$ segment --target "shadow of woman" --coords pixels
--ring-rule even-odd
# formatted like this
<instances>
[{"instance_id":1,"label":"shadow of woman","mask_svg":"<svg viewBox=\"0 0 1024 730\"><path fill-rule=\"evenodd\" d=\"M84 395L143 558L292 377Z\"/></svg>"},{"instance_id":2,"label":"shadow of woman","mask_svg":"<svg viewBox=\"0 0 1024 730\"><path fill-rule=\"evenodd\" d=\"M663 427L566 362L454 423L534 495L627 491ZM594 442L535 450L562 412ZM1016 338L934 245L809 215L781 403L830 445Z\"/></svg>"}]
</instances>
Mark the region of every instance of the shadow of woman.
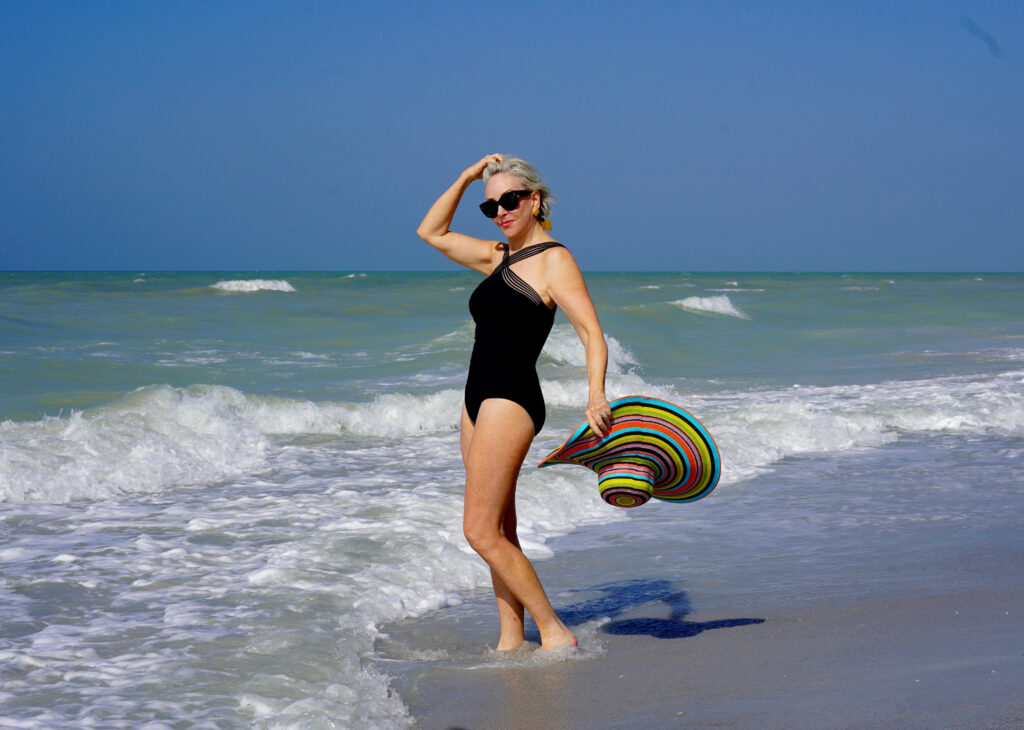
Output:
<instances>
[{"instance_id":1,"label":"shadow of woman","mask_svg":"<svg viewBox=\"0 0 1024 730\"><path fill-rule=\"evenodd\" d=\"M645 635L665 639L684 638L694 636L706 630L760 624L766 621L762 618L744 618L726 619L703 622L696 622L686 621L679 618L660 619L654 618L632 619L612 622L601 628L606 633L617 635Z\"/></svg>"},{"instance_id":2,"label":"shadow of woman","mask_svg":"<svg viewBox=\"0 0 1024 730\"><path fill-rule=\"evenodd\" d=\"M604 617L613 619L632 607L658 602L666 604L670 610L669 618L642 618L614 620L601 628L606 633L617 635L646 635L661 639L684 638L694 636L707 630L765 623L764 618L737 618L700 622L686 621L685 617L691 612L691 604L685 592L675 589L671 582L664 580L631 580L600 585L586 592L596 591L602 593L597 597L561 608L558 613L566 625L573 626Z\"/></svg>"}]
</instances>

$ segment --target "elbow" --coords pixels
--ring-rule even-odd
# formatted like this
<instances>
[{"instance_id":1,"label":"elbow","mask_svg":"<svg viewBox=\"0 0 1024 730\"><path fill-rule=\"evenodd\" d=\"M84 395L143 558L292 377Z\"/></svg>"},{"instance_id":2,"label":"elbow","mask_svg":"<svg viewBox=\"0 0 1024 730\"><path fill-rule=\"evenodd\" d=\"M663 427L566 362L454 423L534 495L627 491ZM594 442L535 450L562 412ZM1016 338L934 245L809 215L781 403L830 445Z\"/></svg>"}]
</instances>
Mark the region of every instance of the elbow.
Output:
<instances>
[{"instance_id":1,"label":"elbow","mask_svg":"<svg viewBox=\"0 0 1024 730\"><path fill-rule=\"evenodd\" d=\"M426 219L421 222L416 231L417 235L423 240L436 248L440 248L444 238L448 231L446 227L439 227L436 225L431 225Z\"/></svg>"},{"instance_id":2,"label":"elbow","mask_svg":"<svg viewBox=\"0 0 1024 730\"><path fill-rule=\"evenodd\" d=\"M436 248L438 245L440 237L432 230L421 225L416 232L419 237L426 242Z\"/></svg>"}]
</instances>

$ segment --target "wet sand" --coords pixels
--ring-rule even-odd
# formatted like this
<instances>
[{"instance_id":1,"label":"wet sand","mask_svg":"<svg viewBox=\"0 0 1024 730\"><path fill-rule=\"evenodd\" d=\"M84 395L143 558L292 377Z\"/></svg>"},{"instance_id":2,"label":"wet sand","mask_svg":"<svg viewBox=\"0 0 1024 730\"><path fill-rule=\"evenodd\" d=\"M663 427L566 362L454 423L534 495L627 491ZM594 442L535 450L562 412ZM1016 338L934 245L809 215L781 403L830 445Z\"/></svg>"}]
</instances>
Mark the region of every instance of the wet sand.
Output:
<instances>
[{"instance_id":1,"label":"wet sand","mask_svg":"<svg viewBox=\"0 0 1024 730\"><path fill-rule=\"evenodd\" d=\"M968 594L943 592L854 605L819 602L760 610L708 611L693 608L680 617L683 599L657 600L626 609L582 639L602 644L601 656L532 666L514 663L480 666L483 647L493 640L493 625L487 620L466 620L468 608L421 622L405 639L457 646L446 661L410 663L394 684L422 728L620 728L648 727L824 728L830 727L1024 728L1024 590L1009 588Z\"/></svg>"},{"instance_id":2,"label":"wet sand","mask_svg":"<svg viewBox=\"0 0 1024 730\"><path fill-rule=\"evenodd\" d=\"M860 523L841 515L826 534L803 535L791 523L753 549L758 523L714 531L731 515L756 514L737 488L722 501L638 508L627 522L591 527L553 542L554 559L534 562L560 616L579 633L581 648L575 657L545 662L533 645L506 659L487 652L496 640L494 599L486 592L424 618L383 627L388 636L378 643L377 662L422 728L1024 728L1024 546L1018 513L997 524L930 520ZM746 494L783 489L787 478L805 480L816 465L805 460L746 485Z\"/></svg>"}]
</instances>

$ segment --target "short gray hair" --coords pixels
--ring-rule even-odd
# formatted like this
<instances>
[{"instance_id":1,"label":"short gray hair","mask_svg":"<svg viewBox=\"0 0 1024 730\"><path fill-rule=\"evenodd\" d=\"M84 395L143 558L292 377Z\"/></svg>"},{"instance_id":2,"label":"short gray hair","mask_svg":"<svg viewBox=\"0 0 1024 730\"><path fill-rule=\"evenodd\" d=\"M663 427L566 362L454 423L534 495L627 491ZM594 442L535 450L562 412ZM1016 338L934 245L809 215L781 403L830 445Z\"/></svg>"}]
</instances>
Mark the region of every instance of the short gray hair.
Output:
<instances>
[{"instance_id":1,"label":"short gray hair","mask_svg":"<svg viewBox=\"0 0 1024 730\"><path fill-rule=\"evenodd\" d=\"M505 173L511 174L519 178L525 188L540 193L540 219L547 219L550 214L550 210L557 199L546 184L542 180L541 172L528 162L520 158L504 155L502 163L494 162L489 163L482 174L485 184L494 174Z\"/></svg>"}]
</instances>

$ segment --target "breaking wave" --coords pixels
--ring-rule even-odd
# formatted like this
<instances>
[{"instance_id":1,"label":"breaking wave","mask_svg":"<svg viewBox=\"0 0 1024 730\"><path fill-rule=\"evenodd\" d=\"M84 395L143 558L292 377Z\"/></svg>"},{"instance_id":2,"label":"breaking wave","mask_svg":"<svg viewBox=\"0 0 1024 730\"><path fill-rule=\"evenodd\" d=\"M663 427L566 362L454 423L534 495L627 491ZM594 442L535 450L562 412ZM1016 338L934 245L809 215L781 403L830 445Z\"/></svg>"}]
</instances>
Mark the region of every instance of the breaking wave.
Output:
<instances>
[{"instance_id":1,"label":"breaking wave","mask_svg":"<svg viewBox=\"0 0 1024 730\"><path fill-rule=\"evenodd\" d=\"M689 297L671 302L670 303L685 310L696 312L726 315L748 320L751 318L735 306L727 295L706 297Z\"/></svg>"},{"instance_id":2,"label":"breaking wave","mask_svg":"<svg viewBox=\"0 0 1024 730\"><path fill-rule=\"evenodd\" d=\"M296 291L292 285L286 280L273 280L256 279L252 280L223 280L211 285L211 288L227 292L245 292L268 291L291 292Z\"/></svg>"}]
</instances>

